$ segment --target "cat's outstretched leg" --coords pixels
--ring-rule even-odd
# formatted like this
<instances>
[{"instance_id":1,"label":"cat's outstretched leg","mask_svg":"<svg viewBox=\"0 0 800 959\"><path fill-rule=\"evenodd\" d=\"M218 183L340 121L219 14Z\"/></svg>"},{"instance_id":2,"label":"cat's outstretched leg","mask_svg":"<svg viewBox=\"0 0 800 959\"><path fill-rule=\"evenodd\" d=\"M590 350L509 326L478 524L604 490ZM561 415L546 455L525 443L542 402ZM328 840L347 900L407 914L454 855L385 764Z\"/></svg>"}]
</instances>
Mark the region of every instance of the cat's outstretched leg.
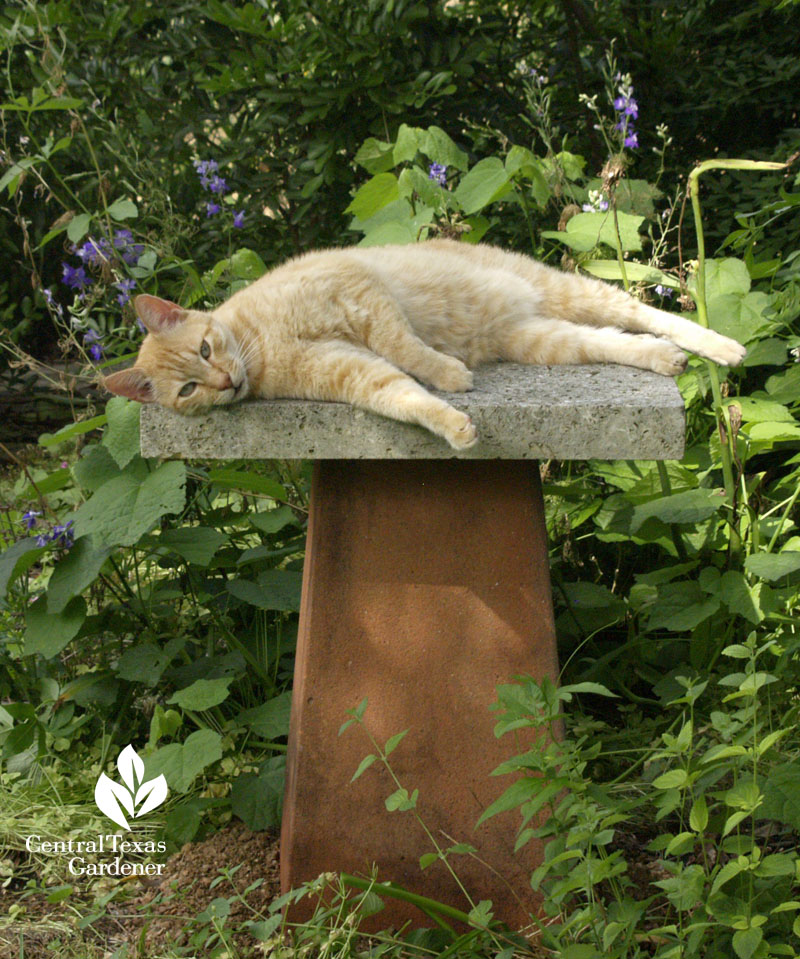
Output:
<instances>
[{"instance_id":1,"label":"cat's outstretched leg","mask_svg":"<svg viewBox=\"0 0 800 959\"><path fill-rule=\"evenodd\" d=\"M541 308L545 314L593 326L611 326L637 333L648 333L671 340L675 345L725 366L737 366L746 354L746 349L738 342L704 327L695 322L647 305L619 289L595 279L574 274L561 274L554 278L549 274L540 274L540 281L544 279L545 295Z\"/></svg>"},{"instance_id":2,"label":"cat's outstretched leg","mask_svg":"<svg viewBox=\"0 0 800 959\"><path fill-rule=\"evenodd\" d=\"M592 327L560 320L536 320L517 324L509 330L502 345L502 359L514 362L544 365L584 364L598 362L620 363L654 371L666 375L676 375L686 368L687 356L671 342L647 334L635 335L610 327Z\"/></svg>"},{"instance_id":3,"label":"cat's outstretched leg","mask_svg":"<svg viewBox=\"0 0 800 959\"><path fill-rule=\"evenodd\" d=\"M381 357L360 346L340 341L312 341L299 354L295 367L296 387L292 395L304 398L346 402L400 421L416 423L443 437L454 449L463 450L477 443L477 433L470 417L429 392L414 379Z\"/></svg>"}]
</instances>

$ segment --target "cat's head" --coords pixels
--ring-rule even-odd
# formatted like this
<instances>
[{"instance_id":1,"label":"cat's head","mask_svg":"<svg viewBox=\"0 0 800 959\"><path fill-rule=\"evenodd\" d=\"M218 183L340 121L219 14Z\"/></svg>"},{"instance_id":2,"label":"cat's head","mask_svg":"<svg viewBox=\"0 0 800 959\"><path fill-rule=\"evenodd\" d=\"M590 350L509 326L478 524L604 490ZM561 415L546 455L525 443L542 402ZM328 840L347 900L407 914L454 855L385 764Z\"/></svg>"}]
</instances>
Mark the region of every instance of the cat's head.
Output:
<instances>
[{"instance_id":1,"label":"cat's head","mask_svg":"<svg viewBox=\"0 0 800 959\"><path fill-rule=\"evenodd\" d=\"M154 402L185 414L199 413L213 406L227 404L244 398L249 392L247 372L241 350L232 332L209 313L185 309L169 301L145 294L136 297L134 303L137 314L149 332L142 344L134 366L105 377L104 384L112 393L145 403Z\"/></svg>"}]
</instances>

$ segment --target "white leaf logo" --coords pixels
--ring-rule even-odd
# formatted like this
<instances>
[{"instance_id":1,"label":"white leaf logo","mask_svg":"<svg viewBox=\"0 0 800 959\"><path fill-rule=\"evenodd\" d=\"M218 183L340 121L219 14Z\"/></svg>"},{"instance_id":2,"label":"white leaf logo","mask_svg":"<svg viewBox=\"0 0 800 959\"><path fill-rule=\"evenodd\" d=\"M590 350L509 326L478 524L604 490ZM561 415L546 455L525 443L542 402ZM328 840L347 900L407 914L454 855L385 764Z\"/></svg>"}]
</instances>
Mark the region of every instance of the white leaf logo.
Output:
<instances>
[{"instance_id":1,"label":"white leaf logo","mask_svg":"<svg viewBox=\"0 0 800 959\"><path fill-rule=\"evenodd\" d=\"M101 774L95 789L95 801L99 809L109 818L124 829L130 829L126 814L133 818L140 817L163 803L167 796L168 788L164 774L146 782L141 781L144 775L144 763L130 744L119 754L117 766L124 785L109 778L105 773Z\"/></svg>"}]
</instances>

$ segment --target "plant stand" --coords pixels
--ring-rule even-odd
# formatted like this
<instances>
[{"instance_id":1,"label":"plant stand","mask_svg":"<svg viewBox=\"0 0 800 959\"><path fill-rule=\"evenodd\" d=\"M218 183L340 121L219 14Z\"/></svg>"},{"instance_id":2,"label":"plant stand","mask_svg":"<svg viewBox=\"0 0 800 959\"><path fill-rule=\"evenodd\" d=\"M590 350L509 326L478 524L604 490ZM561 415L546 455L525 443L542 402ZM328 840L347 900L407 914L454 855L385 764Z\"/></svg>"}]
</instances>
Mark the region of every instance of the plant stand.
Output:
<instances>
[{"instance_id":1,"label":"plant stand","mask_svg":"<svg viewBox=\"0 0 800 959\"><path fill-rule=\"evenodd\" d=\"M287 890L328 871L369 876L374 863L379 878L469 912L470 903L441 860L420 869L420 857L434 850L412 811L387 810L386 801L399 787L379 760L350 782L363 759L375 749L357 725L338 735L347 713L367 698L363 724L381 747L395 734L409 731L389 757L393 773L410 795L417 789L416 810L442 850L460 842L473 846L477 856L453 855L448 859L474 902L492 899L495 916L521 928L540 905L528 882L543 853L535 841L514 854L519 812L502 813L475 829L479 816L512 781L490 773L526 743L493 736L495 687L520 675L556 680L558 672L539 459L667 459L683 455L683 404L673 380L629 368L610 366L534 368L503 365L479 371L474 392L447 397L472 416L482 441L457 458L442 441L422 430L341 405L291 400L247 403L188 420L152 406L142 412L142 454L207 458L310 458L315 460L300 618L281 847L282 885ZM386 908L360 928L377 930L409 921L424 925L424 916L411 904L385 897ZM306 919L314 905L307 899L292 909L291 920Z\"/></svg>"}]
</instances>

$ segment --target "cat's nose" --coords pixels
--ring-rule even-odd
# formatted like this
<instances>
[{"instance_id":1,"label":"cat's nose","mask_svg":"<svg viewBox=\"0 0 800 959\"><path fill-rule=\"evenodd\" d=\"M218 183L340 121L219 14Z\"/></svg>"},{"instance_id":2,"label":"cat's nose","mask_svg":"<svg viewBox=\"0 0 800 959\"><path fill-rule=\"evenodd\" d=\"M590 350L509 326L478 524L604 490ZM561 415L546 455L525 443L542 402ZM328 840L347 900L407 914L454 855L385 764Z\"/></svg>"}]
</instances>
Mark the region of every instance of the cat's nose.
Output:
<instances>
[{"instance_id":1,"label":"cat's nose","mask_svg":"<svg viewBox=\"0 0 800 959\"><path fill-rule=\"evenodd\" d=\"M221 384L218 388L221 390L225 390L233 388L233 382L229 373L224 373L221 380Z\"/></svg>"}]
</instances>

